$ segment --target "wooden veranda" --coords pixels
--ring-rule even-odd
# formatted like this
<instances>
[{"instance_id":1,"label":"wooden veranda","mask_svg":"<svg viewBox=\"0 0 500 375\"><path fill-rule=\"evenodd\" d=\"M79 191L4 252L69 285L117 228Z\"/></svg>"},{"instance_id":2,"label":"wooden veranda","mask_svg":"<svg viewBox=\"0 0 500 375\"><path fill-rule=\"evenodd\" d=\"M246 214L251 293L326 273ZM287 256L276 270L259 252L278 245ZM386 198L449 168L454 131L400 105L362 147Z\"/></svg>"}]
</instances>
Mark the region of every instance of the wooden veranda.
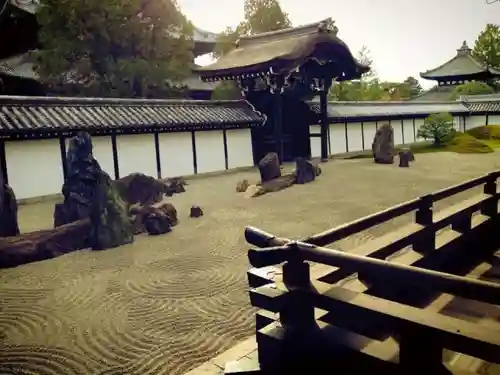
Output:
<instances>
[{"instance_id":1,"label":"wooden veranda","mask_svg":"<svg viewBox=\"0 0 500 375\"><path fill-rule=\"evenodd\" d=\"M499 249L498 230L500 223L498 204L500 197L497 187L500 170L489 174L404 203L391 208L299 241L278 237L249 226L245 232L246 241L255 246L247 254L253 268L248 271L251 304L260 309L257 314L258 361L243 369L232 363L225 374L278 374L387 373L402 374L443 373L470 374L475 372L451 366L450 357L460 355L481 362L500 364L500 323L493 318L477 321L462 319L444 311L451 302L463 299L478 301L500 312L500 275L492 275L494 253ZM367 242L349 252L344 252L327 247L340 240L408 213L415 213L414 223ZM437 212L432 211L435 203L482 185L484 192ZM283 264L282 275L277 278L270 276L279 264Z\"/></svg>"}]
</instances>

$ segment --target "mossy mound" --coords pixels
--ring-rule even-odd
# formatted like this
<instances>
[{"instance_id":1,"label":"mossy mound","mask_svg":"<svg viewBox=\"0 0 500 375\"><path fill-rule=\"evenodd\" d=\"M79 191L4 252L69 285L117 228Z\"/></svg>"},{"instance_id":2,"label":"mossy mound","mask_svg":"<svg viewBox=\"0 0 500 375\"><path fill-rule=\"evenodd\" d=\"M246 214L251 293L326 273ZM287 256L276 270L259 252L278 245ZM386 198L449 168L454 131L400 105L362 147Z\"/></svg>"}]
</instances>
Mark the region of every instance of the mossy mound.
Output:
<instances>
[{"instance_id":1,"label":"mossy mound","mask_svg":"<svg viewBox=\"0 0 500 375\"><path fill-rule=\"evenodd\" d=\"M500 125L483 125L485 126L476 127L465 132L468 134L473 137L477 139L486 140L500 140Z\"/></svg>"},{"instance_id":2,"label":"mossy mound","mask_svg":"<svg viewBox=\"0 0 500 375\"><path fill-rule=\"evenodd\" d=\"M490 153L494 151L491 147L484 143L479 140L473 136L467 133L456 132L455 136L448 143L443 146L443 151L448 151L465 154L466 153Z\"/></svg>"}]
</instances>

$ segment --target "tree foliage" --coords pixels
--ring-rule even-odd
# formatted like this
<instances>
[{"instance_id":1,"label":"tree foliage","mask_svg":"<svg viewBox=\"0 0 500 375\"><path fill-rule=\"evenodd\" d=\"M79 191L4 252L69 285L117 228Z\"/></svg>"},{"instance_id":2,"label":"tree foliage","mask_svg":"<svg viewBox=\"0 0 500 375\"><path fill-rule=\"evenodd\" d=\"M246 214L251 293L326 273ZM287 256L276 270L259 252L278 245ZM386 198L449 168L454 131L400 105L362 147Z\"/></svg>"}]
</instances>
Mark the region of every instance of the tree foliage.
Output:
<instances>
[{"instance_id":1,"label":"tree foliage","mask_svg":"<svg viewBox=\"0 0 500 375\"><path fill-rule=\"evenodd\" d=\"M175 96L182 95L182 91L172 86L190 73L190 64L192 60L192 26L181 12L175 0L88 0L84 1L62 0L43 0L37 16L41 28L39 36L43 49L37 53L38 61L37 70L42 80L54 89L64 94L67 87L73 86L73 90L84 96L148 97L157 96Z\"/></svg>"},{"instance_id":2,"label":"tree foliage","mask_svg":"<svg viewBox=\"0 0 500 375\"><path fill-rule=\"evenodd\" d=\"M500 25L491 24L487 24L485 28L479 35L475 42L472 54L478 59L485 62L488 66L500 69Z\"/></svg>"},{"instance_id":3,"label":"tree foliage","mask_svg":"<svg viewBox=\"0 0 500 375\"><path fill-rule=\"evenodd\" d=\"M455 131L453 124L453 116L449 113L438 113L436 114L431 114L424 120L424 124L419 128L417 136L424 139L433 141L433 145L437 147L441 146Z\"/></svg>"},{"instance_id":4,"label":"tree foliage","mask_svg":"<svg viewBox=\"0 0 500 375\"><path fill-rule=\"evenodd\" d=\"M462 84L456 87L451 95L450 100L457 100L460 96L490 94L494 93L494 89L489 85L483 82L475 81Z\"/></svg>"},{"instance_id":5,"label":"tree foliage","mask_svg":"<svg viewBox=\"0 0 500 375\"><path fill-rule=\"evenodd\" d=\"M403 82L404 88L408 90L407 94L405 91L405 98L406 96L409 98L413 98L421 94L423 90L418 80L412 76L408 76Z\"/></svg>"},{"instance_id":6,"label":"tree foliage","mask_svg":"<svg viewBox=\"0 0 500 375\"><path fill-rule=\"evenodd\" d=\"M245 0L244 5L244 20L235 28L228 27L223 33L219 34L214 52L213 57L217 58L229 52L236 47L236 43L240 36L256 34L284 29L292 26L287 14L282 9L279 0ZM241 98L241 94L235 83L231 81L219 84L212 94L212 99L237 99Z\"/></svg>"},{"instance_id":7,"label":"tree foliage","mask_svg":"<svg viewBox=\"0 0 500 375\"><path fill-rule=\"evenodd\" d=\"M223 33L219 34L216 47L213 55L217 58L232 50L236 47L236 42L240 36L249 35L253 35L265 32L275 31L291 27L292 25L287 14L282 9L279 0L245 0L244 5L244 20L235 28L228 27Z\"/></svg>"}]
</instances>

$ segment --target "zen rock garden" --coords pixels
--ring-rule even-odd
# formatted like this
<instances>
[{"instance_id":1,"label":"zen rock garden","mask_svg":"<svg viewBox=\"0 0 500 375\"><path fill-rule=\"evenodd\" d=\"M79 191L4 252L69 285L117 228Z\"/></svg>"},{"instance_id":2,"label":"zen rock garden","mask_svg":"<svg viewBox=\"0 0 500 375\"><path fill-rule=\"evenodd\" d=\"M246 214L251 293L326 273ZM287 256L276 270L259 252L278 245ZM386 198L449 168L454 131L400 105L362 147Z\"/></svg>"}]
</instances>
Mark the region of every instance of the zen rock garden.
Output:
<instances>
[{"instance_id":1,"label":"zen rock garden","mask_svg":"<svg viewBox=\"0 0 500 375\"><path fill-rule=\"evenodd\" d=\"M321 169L319 165L310 160L303 158L296 158L296 167L294 171L288 174L282 174L282 170L277 153L269 153L259 162L258 167L260 174L260 181L254 184L250 184L248 180L242 180L237 183L236 190L237 193L246 192L245 196L250 198L260 196L270 192L275 192L289 187L295 184L305 184L314 181L321 173Z\"/></svg>"},{"instance_id":2,"label":"zen rock garden","mask_svg":"<svg viewBox=\"0 0 500 375\"><path fill-rule=\"evenodd\" d=\"M166 198L185 192L186 182L182 177L161 180L139 173L134 173L114 181L110 177L101 167L93 155L92 139L88 133L80 132L70 142L67 154L66 169L66 177L62 189L63 201L55 204L53 221L55 228L20 234L17 218L17 204L14 191L0 178L0 268L11 267L35 261L56 257L64 253L89 248L93 250L105 250L133 242L134 236L143 233L151 235L160 235L170 232L179 222L177 209ZM238 182L235 190L250 198L285 189L295 184L306 184L314 181L321 173L321 167L313 161L299 157L295 161L295 169L290 173L284 173L277 153L268 153L258 164L260 175L260 181L254 183L244 180ZM413 153L409 150L396 151L394 145L394 132L390 124L383 124L376 132L372 146L372 152L375 163L382 164L394 164L395 155L399 156L399 167L407 168L414 159ZM189 217L198 218L204 215L202 208L193 204L189 212Z\"/></svg>"},{"instance_id":3,"label":"zen rock garden","mask_svg":"<svg viewBox=\"0 0 500 375\"><path fill-rule=\"evenodd\" d=\"M386 123L381 125L377 130L372 145L372 155L375 163L382 164L394 164L394 158L396 154L396 151L394 143L394 130L390 124ZM410 162L416 161L412 151L408 149L404 149L397 152L399 160L399 167L406 168L410 166Z\"/></svg>"},{"instance_id":4,"label":"zen rock garden","mask_svg":"<svg viewBox=\"0 0 500 375\"><path fill-rule=\"evenodd\" d=\"M54 204L54 228L27 233L20 233L17 217L17 202L13 190L0 179L0 268L11 267L35 261L53 258L68 252L89 248L93 250L105 250L133 242L135 235L142 233L157 235L168 233L179 223L177 209L164 198L185 192L186 181L180 177L161 180L139 173L135 173L114 181L110 177L101 167L93 155L92 139L88 133L80 132L70 142L67 153L66 176L62 189L63 202ZM203 216L203 210L197 206L192 206L189 214L190 218Z\"/></svg>"}]
</instances>

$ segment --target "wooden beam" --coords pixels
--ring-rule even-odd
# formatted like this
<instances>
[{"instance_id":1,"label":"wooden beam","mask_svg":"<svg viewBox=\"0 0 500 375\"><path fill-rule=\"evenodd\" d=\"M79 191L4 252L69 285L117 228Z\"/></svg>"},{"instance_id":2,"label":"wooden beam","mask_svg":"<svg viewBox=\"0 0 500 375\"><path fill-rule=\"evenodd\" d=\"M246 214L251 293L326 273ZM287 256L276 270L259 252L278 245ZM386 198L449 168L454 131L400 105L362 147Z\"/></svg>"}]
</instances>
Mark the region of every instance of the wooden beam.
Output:
<instances>
[{"instance_id":1,"label":"wooden beam","mask_svg":"<svg viewBox=\"0 0 500 375\"><path fill-rule=\"evenodd\" d=\"M460 276L396 263L390 263L386 261L317 246L301 242L294 242L300 252L300 256L303 260L315 262L338 267L344 267L353 271L376 275L377 279L383 280L389 282L396 280L398 284L408 286L410 285L416 288L431 289L437 292L454 294L463 297L500 305L500 284L477 280L468 279Z\"/></svg>"},{"instance_id":2,"label":"wooden beam","mask_svg":"<svg viewBox=\"0 0 500 375\"><path fill-rule=\"evenodd\" d=\"M325 285L321 285L317 282L313 282L311 289L317 303L317 307L349 316L356 316L361 320L375 321L387 327L392 327L398 334L404 334L406 328L417 329L422 332L426 332L434 338L442 347L483 359L495 363L500 363L500 330L489 327L481 327L476 324L451 317L448 317L432 311L421 309L361 293L352 292L342 288ZM278 289L283 290L285 284L278 284ZM333 320L330 324L336 324Z\"/></svg>"}]
</instances>

